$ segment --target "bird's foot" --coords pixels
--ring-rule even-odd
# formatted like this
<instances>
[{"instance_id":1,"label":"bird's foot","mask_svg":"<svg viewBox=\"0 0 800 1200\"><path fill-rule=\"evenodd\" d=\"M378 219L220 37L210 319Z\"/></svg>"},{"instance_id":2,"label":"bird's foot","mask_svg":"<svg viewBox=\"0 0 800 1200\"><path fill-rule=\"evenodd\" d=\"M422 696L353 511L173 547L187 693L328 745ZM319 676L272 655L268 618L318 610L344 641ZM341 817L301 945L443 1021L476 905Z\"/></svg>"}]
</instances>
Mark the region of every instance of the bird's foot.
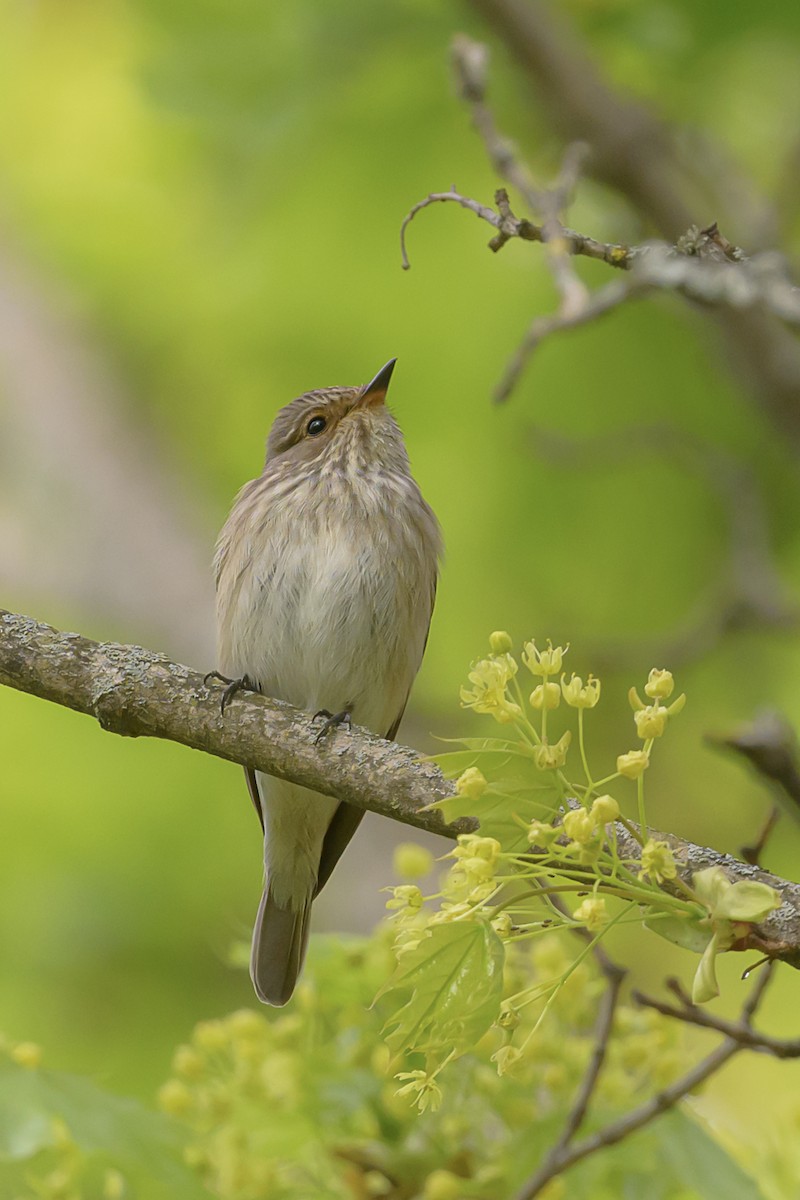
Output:
<instances>
[{"instance_id":1,"label":"bird's foot","mask_svg":"<svg viewBox=\"0 0 800 1200\"><path fill-rule=\"evenodd\" d=\"M334 714L328 710L324 709L317 711L311 719L315 721L320 718L325 718L323 725L314 740L314 745L318 744L332 729L346 725L349 731L352 727L351 714L347 709L341 711Z\"/></svg>"},{"instance_id":2,"label":"bird's foot","mask_svg":"<svg viewBox=\"0 0 800 1200\"><path fill-rule=\"evenodd\" d=\"M235 679L226 676L213 669L204 676L204 685L208 685L209 680L215 679L227 685L224 690L221 699L220 711L223 716L226 708L235 695L240 691L249 690L255 690L252 684L246 675Z\"/></svg>"}]
</instances>

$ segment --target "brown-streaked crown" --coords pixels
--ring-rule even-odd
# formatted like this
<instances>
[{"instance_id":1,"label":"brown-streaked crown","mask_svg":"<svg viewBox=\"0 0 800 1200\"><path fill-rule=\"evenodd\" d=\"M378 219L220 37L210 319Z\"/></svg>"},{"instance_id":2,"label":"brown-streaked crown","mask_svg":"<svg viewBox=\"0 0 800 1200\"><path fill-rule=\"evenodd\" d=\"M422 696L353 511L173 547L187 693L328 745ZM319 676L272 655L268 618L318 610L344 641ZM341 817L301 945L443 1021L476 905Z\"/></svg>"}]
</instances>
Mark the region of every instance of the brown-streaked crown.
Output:
<instances>
[{"instance_id":1,"label":"brown-streaked crown","mask_svg":"<svg viewBox=\"0 0 800 1200\"><path fill-rule=\"evenodd\" d=\"M360 387L334 387L310 391L292 401L277 414L268 438L266 465L279 458L298 462L314 460L324 454L334 437L341 422L356 410L361 413L383 409L384 417L394 424L393 420L382 407L396 360L391 359L368 384Z\"/></svg>"}]
</instances>

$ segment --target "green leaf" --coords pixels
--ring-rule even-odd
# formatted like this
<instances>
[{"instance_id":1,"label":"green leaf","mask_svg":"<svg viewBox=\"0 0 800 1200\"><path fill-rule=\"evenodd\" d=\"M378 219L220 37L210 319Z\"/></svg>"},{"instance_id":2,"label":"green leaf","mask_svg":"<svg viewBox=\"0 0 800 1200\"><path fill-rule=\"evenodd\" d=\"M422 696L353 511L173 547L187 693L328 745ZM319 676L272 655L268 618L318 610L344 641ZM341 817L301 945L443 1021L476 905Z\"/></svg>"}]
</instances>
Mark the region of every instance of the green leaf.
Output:
<instances>
[{"instance_id":1,"label":"green leaf","mask_svg":"<svg viewBox=\"0 0 800 1200\"><path fill-rule=\"evenodd\" d=\"M707 907L714 914L724 895L732 886L731 882L720 867L709 867L693 874L693 887L699 901Z\"/></svg>"},{"instance_id":2,"label":"green leaf","mask_svg":"<svg viewBox=\"0 0 800 1200\"><path fill-rule=\"evenodd\" d=\"M715 969L715 961L719 948L719 935L715 932L708 942L696 971L692 989L692 1002L696 1004L705 1003L720 994Z\"/></svg>"},{"instance_id":3,"label":"green leaf","mask_svg":"<svg viewBox=\"0 0 800 1200\"><path fill-rule=\"evenodd\" d=\"M729 1155L696 1118L684 1109L675 1109L661 1118L655 1127L660 1133L661 1153L678 1180L704 1200L763 1200L763 1195L757 1183Z\"/></svg>"},{"instance_id":4,"label":"green leaf","mask_svg":"<svg viewBox=\"0 0 800 1200\"><path fill-rule=\"evenodd\" d=\"M402 962L376 999L411 991L411 996L401 1008L387 1020L384 1029L387 1044L393 1052L411 1050L460 1054L473 1047L497 1017L501 998L504 955L503 945L490 925L482 921L457 921L434 925L415 950Z\"/></svg>"},{"instance_id":5,"label":"green leaf","mask_svg":"<svg viewBox=\"0 0 800 1200\"><path fill-rule=\"evenodd\" d=\"M661 914L659 909L649 908L643 920L645 927L677 945L699 954L704 951L709 941L708 917L704 914L699 920L691 917L679 917L668 914Z\"/></svg>"},{"instance_id":6,"label":"green leaf","mask_svg":"<svg viewBox=\"0 0 800 1200\"><path fill-rule=\"evenodd\" d=\"M166 1116L149 1110L136 1101L114 1095L87 1079L55 1071L22 1067L11 1061L1 1061L0 1066L0 1162L27 1159L54 1144L53 1121L57 1118L63 1121L75 1143L86 1155L100 1155L127 1173L140 1174L149 1181L150 1195L174 1197L178 1200L198 1200L209 1195L182 1161L181 1154L186 1138L182 1130Z\"/></svg>"},{"instance_id":7,"label":"green leaf","mask_svg":"<svg viewBox=\"0 0 800 1200\"><path fill-rule=\"evenodd\" d=\"M781 905L781 897L775 889L761 882L741 880L734 883L723 893L713 913L714 918L746 922L758 922Z\"/></svg>"}]
</instances>

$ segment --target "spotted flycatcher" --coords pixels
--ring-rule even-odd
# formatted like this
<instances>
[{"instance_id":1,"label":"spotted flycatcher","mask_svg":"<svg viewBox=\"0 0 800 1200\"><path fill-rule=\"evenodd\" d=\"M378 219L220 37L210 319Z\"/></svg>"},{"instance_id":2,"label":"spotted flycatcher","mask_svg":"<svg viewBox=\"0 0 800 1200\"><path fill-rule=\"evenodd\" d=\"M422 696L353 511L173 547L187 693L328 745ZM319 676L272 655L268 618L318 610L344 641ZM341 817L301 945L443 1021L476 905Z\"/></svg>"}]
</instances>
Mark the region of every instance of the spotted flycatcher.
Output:
<instances>
[{"instance_id":1,"label":"spotted flycatcher","mask_svg":"<svg viewBox=\"0 0 800 1200\"><path fill-rule=\"evenodd\" d=\"M434 601L441 541L437 520L412 476L401 430L384 403L395 360L390 361L365 387L334 387L305 393L280 410L269 434L264 472L241 489L219 538L215 557L219 669L223 676L327 718L325 729L348 718L386 738L394 738L424 652ZM284 1005L292 994L305 955L311 906L362 819L361 809L256 771L246 770L248 785L264 830L266 880L252 938L251 975L259 999L274 1005Z\"/></svg>"}]
</instances>

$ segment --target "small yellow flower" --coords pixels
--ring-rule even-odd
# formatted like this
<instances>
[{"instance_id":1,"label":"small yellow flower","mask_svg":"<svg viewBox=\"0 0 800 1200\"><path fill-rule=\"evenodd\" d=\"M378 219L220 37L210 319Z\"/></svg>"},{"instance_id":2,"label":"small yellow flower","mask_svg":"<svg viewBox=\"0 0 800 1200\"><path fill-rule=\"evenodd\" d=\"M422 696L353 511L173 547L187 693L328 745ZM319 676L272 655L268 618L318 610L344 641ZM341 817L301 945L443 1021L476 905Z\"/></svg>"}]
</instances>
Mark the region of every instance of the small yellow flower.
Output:
<instances>
[{"instance_id":1,"label":"small yellow flower","mask_svg":"<svg viewBox=\"0 0 800 1200\"><path fill-rule=\"evenodd\" d=\"M620 812L619 806L616 800L610 795L603 795L596 798L592 803L591 812L597 825L605 825L614 822L619 818Z\"/></svg>"},{"instance_id":2,"label":"small yellow flower","mask_svg":"<svg viewBox=\"0 0 800 1200\"><path fill-rule=\"evenodd\" d=\"M553 647L551 642L548 638L547 649L539 651L534 640L525 643L522 657L525 664L533 675L545 677L560 674L563 656L570 647Z\"/></svg>"},{"instance_id":3,"label":"small yellow flower","mask_svg":"<svg viewBox=\"0 0 800 1200\"><path fill-rule=\"evenodd\" d=\"M415 885L402 885L388 889L393 897L385 903L388 911L400 911L408 909L419 910L422 906L424 898L420 889Z\"/></svg>"},{"instance_id":4,"label":"small yellow flower","mask_svg":"<svg viewBox=\"0 0 800 1200\"><path fill-rule=\"evenodd\" d=\"M551 745L545 742L536 747L533 751L533 758L538 770L550 770L559 769L565 765L569 745L571 740L571 731L566 731L556 744Z\"/></svg>"},{"instance_id":5,"label":"small yellow flower","mask_svg":"<svg viewBox=\"0 0 800 1200\"><path fill-rule=\"evenodd\" d=\"M527 838L529 845L544 848L548 848L556 841L560 834L559 830L550 824L534 819L529 824L527 834Z\"/></svg>"},{"instance_id":6,"label":"small yellow flower","mask_svg":"<svg viewBox=\"0 0 800 1200\"><path fill-rule=\"evenodd\" d=\"M193 1097L189 1088L179 1080L171 1079L162 1085L158 1092L158 1103L162 1110L173 1116L183 1116L193 1107Z\"/></svg>"},{"instance_id":7,"label":"small yellow flower","mask_svg":"<svg viewBox=\"0 0 800 1200\"><path fill-rule=\"evenodd\" d=\"M239 1038L259 1038L267 1032L269 1027L263 1016L251 1009L241 1009L233 1012L227 1019L227 1025L233 1035Z\"/></svg>"},{"instance_id":8,"label":"small yellow flower","mask_svg":"<svg viewBox=\"0 0 800 1200\"><path fill-rule=\"evenodd\" d=\"M667 708L658 704L645 706L634 712L634 719L638 736L644 740L661 736L665 731L669 714Z\"/></svg>"},{"instance_id":9,"label":"small yellow flower","mask_svg":"<svg viewBox=\"0 0 800 1200\"><path fill-rule=\"evenodd\" d=\"M497 861L502 849L500 842L493 837L485 837L475 834L461 834L457 840L457 846L452 852L453 856L461 859L476 857L483 859L493 864Z\"/></svg>"},{"instance_id":10,"label":"small yellow flower","mask_svg":"<svg viewBox=\"0 0 800 1200\"><path fill-rule=\"evenodd\" d=\"M596 823L592 814L584 808L570 810L565 815L563 821L564 832L571 840L582 845L588 842L595 833Z\"/></svg>"},{"instance_id":11,"label":"small yellow flower","mask_svg":"<svg viewBox=\"0 0 800 1200\"><path fill-rule=\"evenodd\" d=\"M366 1172L362 1177L362 1183L368 1197L379 1197L387 1195L394 1190L393 1186L383 1172L374 1169Z\"/></svg>"},{"instance_id":12,"label":"small yellow flower","mask_svg":"<svg viewBox=\"0 0 800 1200\"><path fill-rule=\"evenodd\" d=\"M502 1076L513 1071L514 1067L519 1063L522 1057L521 1051L515 1047L510 1045L506 1045L499 1048L491 1057L491 1061L496 1063L498 1075Z\"/></svg>"},{"instance_id":13,"label":"small yellow flower","mask_svg":"<svg viewBox=\"0 0 800 1200\"><path fill-rule=\"evenodd\" d=\"M503 912L493 919L491 922L492 927L500 938L506 938L510 936L513 931L513 922L511 917L508 912Z\"/></svg>"},{"instance_id":14,"label":"small yellow flower","mask_svg":"<svg viewBox=\"0 0 800 1200\"><path fill-rule=\"evenodd\" d=\"M537 710L545 709L550 710L557 708L560 702L561 696L561 691L558 684L551 682L546 682L537 686L531 694L529 700L531 707Z\"/></svg>"},{"instance_id":15,"label":"small yellow flower","mask_svg":"<svg viewBox=\"0 0 800 1200\"><path fill-rule=\"evenodd\" d=\"M649 697L657 699L666 699L671 695L674 689L674 680L670 671L663 669L659 669L653 668L650 672L644 690Z\"/></svg>"},{"instance_id":16,"label":"small yellow flower","mask_svg":"<svg viewBox=\"0 0 800 1200\"><path fill-rule=\"evenodd\" d=\"M405 842L395 847L393 858L394 871L400 878L411 879L420 879L427 875L432 869L434 860L432 855L428 849L417 844Z\"/></svg>"},{"instance_id":17,"label":"small yellow flower","mask_svg":"<svg viewBox=\"0 0 800 1200\"><path fill-rule=\"evenodd\" d=\"M438 1168L431 1172L427 1177L424 1184L422 1195L422 1200L460 1200L463 1193L464 1180L446 1169Z\"/></svg>"},{"instance_id":18,"label":"small yellow flower","mask_svg":"<svg viewBox=\"0 0 800 1200\"><path fill-rule=\"evenodd\" d=\"M590 675L585 685L580 676L573 674L568 682L565 681L566 677L562 673L561 680L561 689L566 703L572 707L581 708L593 708L599 701L601 689L601 681Z\"/></svg>"},{"instance_id":19,"label":"small yellow flower","mask_svg":"<svg viewBox=\"0 0 800 1200\"><path fill-rule=\"evenodd\" d=\"M180 1045L176 1050L173 1057L172 1068L175 1074L191 1080L196 1080L202 1077L206 1069L206 1063L204 1058L194 1047L187 1045Z\"/></svg>"},{"instance_id":20,"label":"small yellow flower","mask_svg":"<svg viewBox=\"0 0 800 1200\"><path fill-rule=\"evenodd\" d=\"M512 650L512 640L509 634L505 631L495 631L490 636L489 641L492 654L497 655L507 654Z\"/></svg>"},{"instance_id":21,"label":"small yellow flower","mask_svg":"<svg viewBox=\"0 0 800 1200\"><path fill-rule=\"evenodd\" d=\"M609 919L605 901L603 897L593 895L584 899L580 906L576 909L573 915L575 919L583 924L592 933L597 932L605 926Z\"/></svg>"},{"instance_id":22,"label":"small yellow flower","mask_svg":"<svg viewBox=\"0 0 800 1200\"><path fill-rule=\"evenodd\" d=\"M415 1071L397 1073L394 1078L400 1081L407 1080L396 1092L396 1096L414 1096L414 1103L420 1113L424 1113L429 1106L434 1113L441 1106L442 1096L441 1090L435 1081L435 1077L422 1070L413 1070Z\"/></svg>"},{"instance_id":23,"label":"small yellow flower","mask_svg":"<svg viewBox=\"0 0 800 1200\"><path fill-rule=\"evenodd\" d=\"M213 1052L225 1049L229 1041L227 1029L221 1020L208 1020L198 1023L193 1032L193 1039L197 1046L204 1050Z\"/></svg>"},{"instance_id":24,"label":"small yellow flower","mask_svg":"<svg viewBox=\"0 0 800 1200\"><path fill-rule=\"evenodd\" d=\"M643 751L639 750L635 750L618 756L616 764L618 773L629 779L638 779L649 766L649 756Z\"/></svg>"},{"instance_id":25,"label":"small yellow flower","mask_svg":"<svg viewBox=\"0 0 800 1200\"><path fill-rule=\"evenodd\" d=\"M455 784L457 794L466 796L471 799L478 800L487 789L488 783L481 771L477 768L470 767L460 775Z\"/></svg>"},{"instance_id":26,"label":"small yellow flower","mask_svg":"<svg viewBox=\"0 0 800 1200\"><path fill-rule=\"evenodd\" d=\"M658 883L662 882L666 879L674 879L677 875L677 867L671 850L666 842L653 840L651 837L642 848L639 878L648 877Z\"/></svg>"},{"instance_id":27,"label":"small yellow flower","mask_svg":"<svg viewBox=\"0 0 800 1200\"><path fill-rule=\"evenodd\" d=\"M31 1042L23 1042L16 1045L11 1051L11 1057L14 1062L21 1066L31 1069L35 1069L41 1064L42 1056L42 1049L38 1044Z\"/></svg>"},{"instance_id":28,"label":"small yellow flower","mask_svg":"<svg viewBox=\"0 0 800 1200\"><path fill-rule=\"evenodd\" d=\"M124 1177L117 1169L108 1169L105 1174L103 1185L103 1196L104 1200L123 1200L127 1191Z\"/></svg>"},{"instance_id":29,"label":"small yellow flower","mask_svg":"<svg viewBox=\"0 0 800 1200\"><path fill-rule=\"evenodd\" d=\"M491 714L501 723L508 723L523 715L518 705L510 701L506 694L507 685L517 672L517 663L509 654L497 656L482 660L475 664L468 675L469 682L473 685L471 689L463 686L460 690L461 706L473 708L475 712Z\"/></svg>"}]
</instances>

